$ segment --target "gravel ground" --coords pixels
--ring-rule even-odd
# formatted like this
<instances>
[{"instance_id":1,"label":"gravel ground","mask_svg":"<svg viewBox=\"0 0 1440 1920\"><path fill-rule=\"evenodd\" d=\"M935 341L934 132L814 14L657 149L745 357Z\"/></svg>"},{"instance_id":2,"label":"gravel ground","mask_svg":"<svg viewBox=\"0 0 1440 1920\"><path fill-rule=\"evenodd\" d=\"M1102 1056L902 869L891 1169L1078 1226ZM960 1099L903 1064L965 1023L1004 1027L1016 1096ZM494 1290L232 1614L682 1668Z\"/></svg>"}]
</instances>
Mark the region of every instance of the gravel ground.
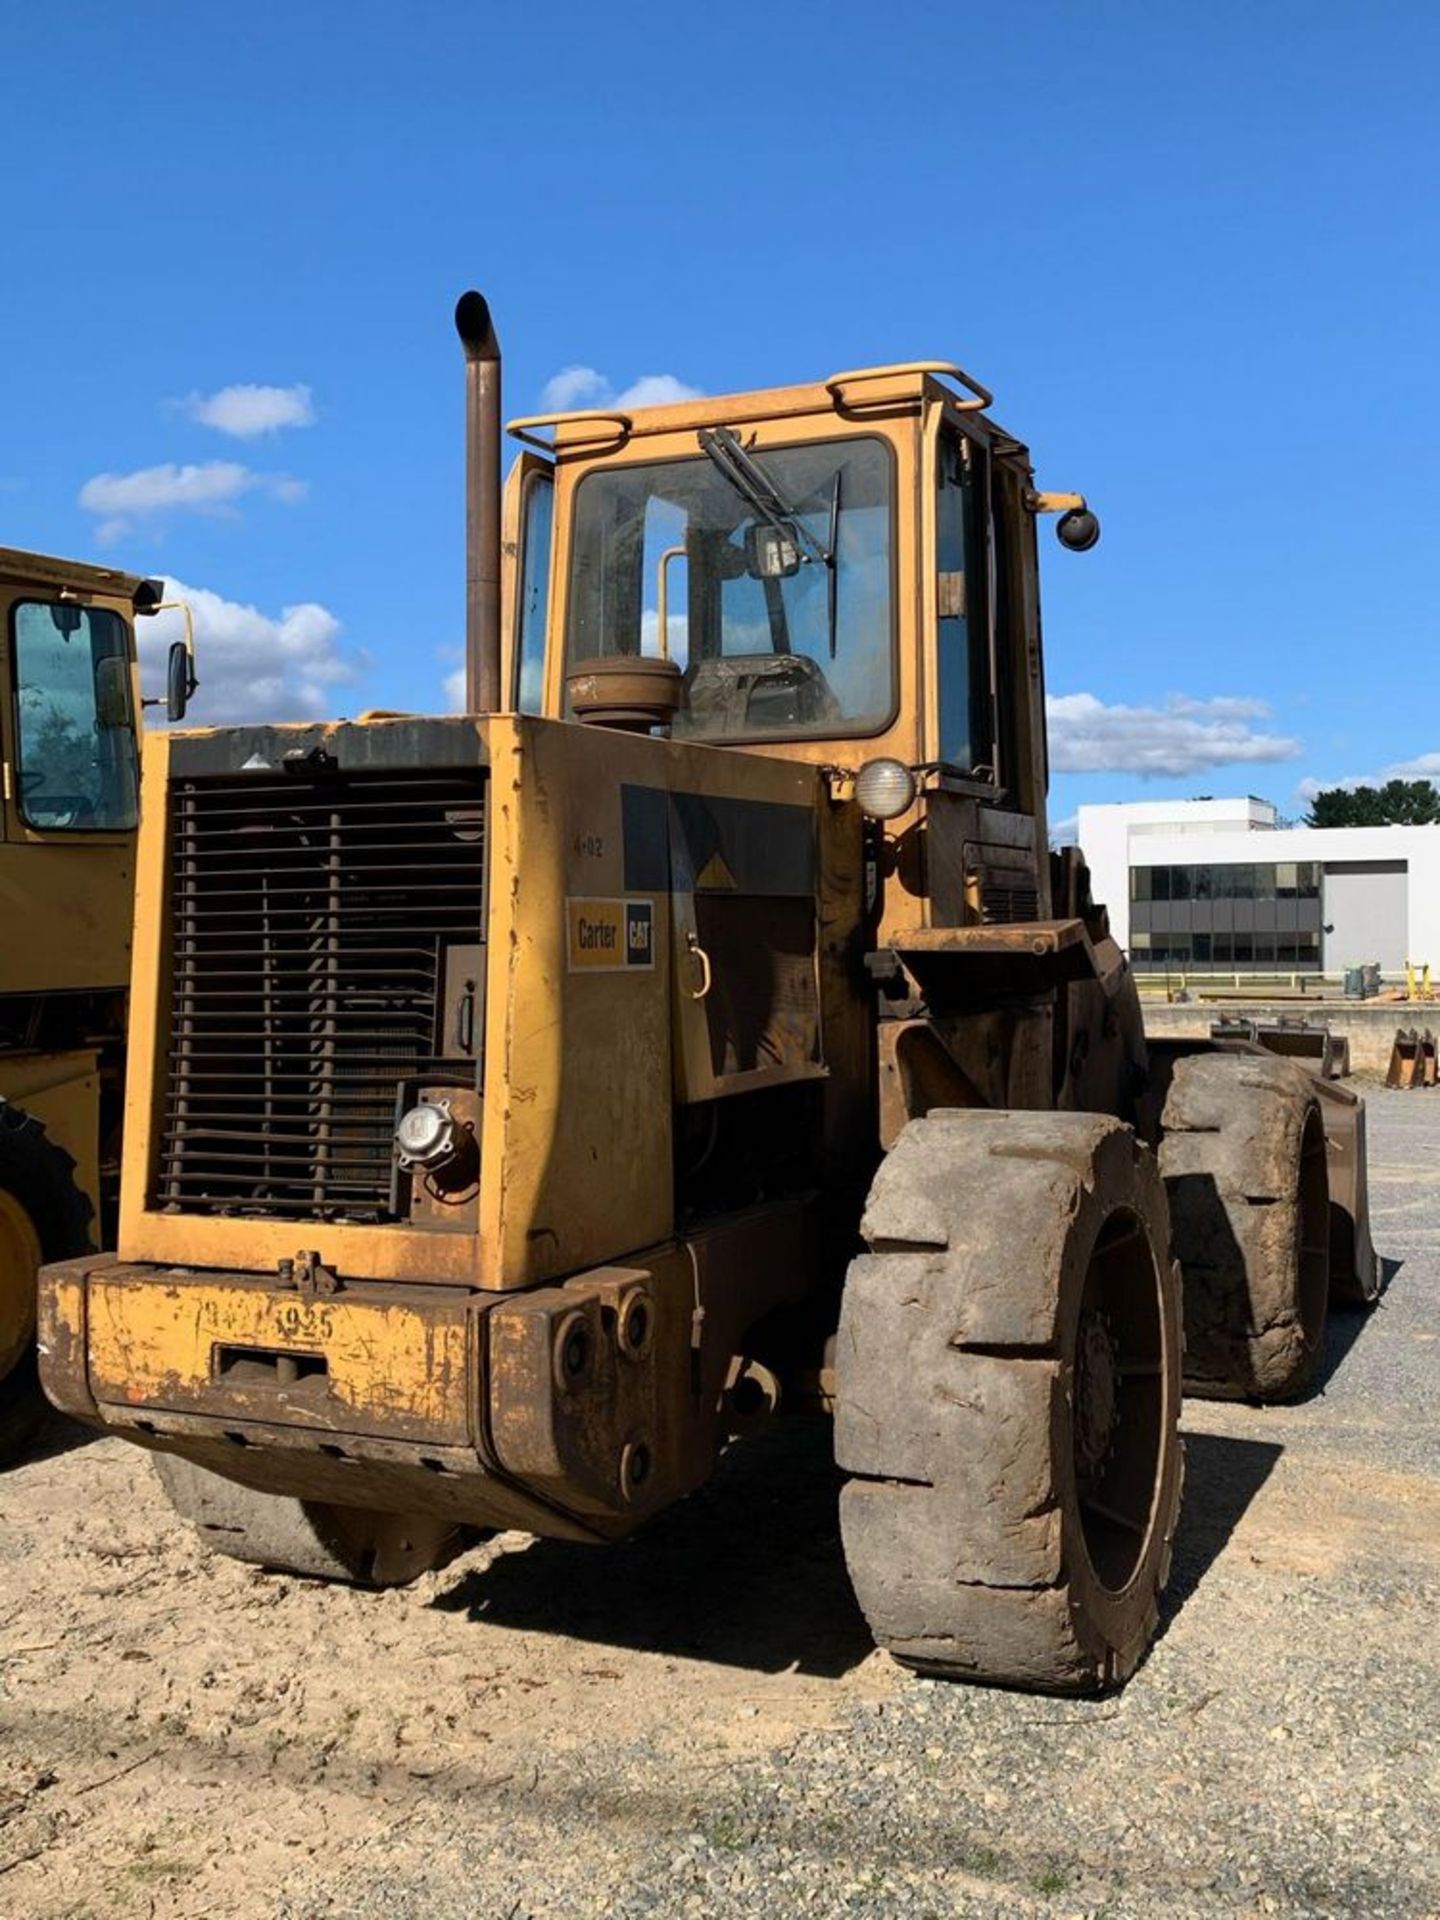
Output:
<instances>
[{"instance_id":1,"label":"gravel ground","mask_svg":"<svg viewBox=\"0 0 1440 1920\"><path fill-rule=\"evenodd\" d=\"M1087 1704L915 1681L870 1649L841 1570L825 1428L791 1427L735 1453L711 1487L626 1546L602 1552L507 1536L401 1594L365 1595L281 1579L203 1556L162 1502L142 1455L114 1440L76 1446L68 1433L0 1484L0 1912L32 1916L225 1915L378 1920L653 1915L1357 1914L1440 1914L1440 1094L1372 1096L1372 1197L1390 1284L1378 1310L1333 1321L1322 1389L1298 1409L1189 1406L1187 1502L1162 1638L1121 1695Z\"/></svg>"}]
</instances>

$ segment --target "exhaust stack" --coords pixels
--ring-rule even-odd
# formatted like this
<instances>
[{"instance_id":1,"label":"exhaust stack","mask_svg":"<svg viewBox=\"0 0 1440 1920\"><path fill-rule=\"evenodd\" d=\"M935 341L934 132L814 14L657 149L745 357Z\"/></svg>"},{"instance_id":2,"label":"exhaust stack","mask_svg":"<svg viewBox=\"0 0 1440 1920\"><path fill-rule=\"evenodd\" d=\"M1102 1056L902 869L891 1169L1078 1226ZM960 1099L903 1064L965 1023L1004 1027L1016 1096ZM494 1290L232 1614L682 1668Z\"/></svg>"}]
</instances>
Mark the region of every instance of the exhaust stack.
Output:
<instances>
[{"instance_id":1,"label":"exhaust stack","mask_svg":"<svg viewBox=\"0 0 1440 1920\"><path fill-rule=\"evenodd\" d=\"M501 549L501 354L488 303L478 291L464 292L457 303L454 322L466 357L466 710L483 713L501 710L500 571Z\"/></svg>"}]
</instances>

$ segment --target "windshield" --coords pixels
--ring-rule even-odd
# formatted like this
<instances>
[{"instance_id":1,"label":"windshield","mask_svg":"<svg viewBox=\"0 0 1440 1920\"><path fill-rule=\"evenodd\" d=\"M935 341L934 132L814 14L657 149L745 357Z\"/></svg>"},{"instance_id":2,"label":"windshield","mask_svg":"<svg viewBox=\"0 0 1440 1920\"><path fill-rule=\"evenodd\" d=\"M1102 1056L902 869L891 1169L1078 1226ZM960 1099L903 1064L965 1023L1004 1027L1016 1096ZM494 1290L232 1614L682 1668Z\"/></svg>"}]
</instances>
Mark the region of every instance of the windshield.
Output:
<instances>
[{"instance_id":1,"label":"windshield","mask_svg":"<svg viewBox=\"0 0 1440 1920\"><path fill-rule=\"evenodd\" d=\"M130 656L126 623L113 611L64 603L25 602L15 606L13 624L18 725L19 805L26 823L39 829L88 831L129 830L137 824L137 758L130 684Z\"/></svg>"},{"instance_id":2,"label":"windshield","mask_svg":"<svg viewBox=\"0 0 1440 1920\"><path fill-rule=\"evenodd\" d=\"M576 493L566 668L598 655L667 653L683 669L686 700L671 729L677 736L836 735L879 731L893 713L891 462L886 444L872 437L749 452L735 473L712 456L597 470L581 481ZM744 483L747 464L769 488L763 507L757 485Z\"/></svg>"}]
</instances>

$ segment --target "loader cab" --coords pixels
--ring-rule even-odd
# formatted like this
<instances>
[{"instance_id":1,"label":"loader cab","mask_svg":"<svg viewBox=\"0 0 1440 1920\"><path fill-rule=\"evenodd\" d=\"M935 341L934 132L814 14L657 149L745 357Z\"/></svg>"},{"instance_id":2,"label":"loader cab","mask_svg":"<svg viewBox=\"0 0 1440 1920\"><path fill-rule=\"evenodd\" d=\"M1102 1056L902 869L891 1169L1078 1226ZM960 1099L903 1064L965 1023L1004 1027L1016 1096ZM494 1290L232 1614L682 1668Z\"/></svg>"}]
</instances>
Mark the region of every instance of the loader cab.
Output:
<instances>
[{"instance_id":1,"label":"loader cab","mask_svg":"<svg viewBox=\"0 0 1440 1920\"><path fill-rule=\"evenodd\" d=\"M1043 685L1032 478L1027 450L984 414L989 397L957 370L930 364L844 373L820 384L635 411L558 415L514 421L510 430L532 446L513 467L506 494L505 686L518 710L574 719L572 678L596 661L669 660L680 680L671 736L853 771L880 759L910 770L913 799L887 829L908 887L953 919L980 913L972 851L995 838L979 816L1013 817L998 837L1022 843L1020 900L1038 915L1045 903ZM937 858L921 871L927 821Z\"/></svg>"},{"instance_id":2,"label":"loader cab","mask_svg":"<svg viewBox=\"0 0 1440 1920\"><path fill-rule=\"evenodd\" d=\"M128 976L134 834L138 823L138 740L140 705L134 622L160 602L160 584L110 569L0 548L0 756L3 760L3 808L0 812L0 858L7 895L22 906L28 937L8 958L5 993L120 988Z\"/></svg>"}]
</instances>

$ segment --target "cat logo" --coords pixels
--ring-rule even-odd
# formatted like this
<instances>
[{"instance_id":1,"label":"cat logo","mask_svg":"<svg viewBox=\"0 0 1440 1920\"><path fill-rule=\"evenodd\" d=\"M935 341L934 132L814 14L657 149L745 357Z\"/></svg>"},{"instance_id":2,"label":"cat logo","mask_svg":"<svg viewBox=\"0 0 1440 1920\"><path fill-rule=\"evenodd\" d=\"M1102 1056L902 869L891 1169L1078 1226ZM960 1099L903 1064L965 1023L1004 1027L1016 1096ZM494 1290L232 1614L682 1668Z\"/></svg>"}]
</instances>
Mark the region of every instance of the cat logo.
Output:
<instances>
[{"instance_id":1,"label":"cat logo","mask_svg":"<svg viewBox=\"0 0 1440 1920\"><path fill-rule=\"evenodd\" d=\"M647 970L654 969L654 908L651 900L573 898L567 900L568 967L571 972Z\"/></svg>"}]
</instances>

